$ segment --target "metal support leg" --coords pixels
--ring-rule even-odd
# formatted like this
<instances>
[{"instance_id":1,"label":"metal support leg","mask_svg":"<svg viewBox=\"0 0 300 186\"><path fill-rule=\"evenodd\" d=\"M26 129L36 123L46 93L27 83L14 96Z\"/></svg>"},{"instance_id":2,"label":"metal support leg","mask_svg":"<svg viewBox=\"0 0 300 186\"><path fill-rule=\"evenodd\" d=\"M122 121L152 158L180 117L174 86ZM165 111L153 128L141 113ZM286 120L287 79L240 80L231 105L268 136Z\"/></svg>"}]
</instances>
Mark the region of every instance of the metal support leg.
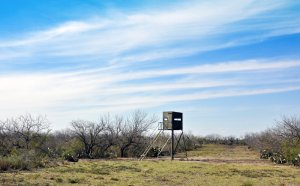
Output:
<instances>
[{"instance_id":1,"label":"metal support leg","mask_svg":"<svg viewBox=\"0 0 300 186\"><path fill-rule=\"evenodd\" d=\"M183 136L184 148L186 156L187 161L188 159L187 151L186 147L185 138L183 133L182 131Z\"/></svg>"},{"instance_id":2,"label":"metal support leg","mask_svg":"<svg viewBox=\"0 0 300 186\"><path fill-rule=\"evenodd\" d=\"M177 143L175 147L175 153L176 153L178 145L179 145L181 138L183 134L183 132L182 132L178 140L177 139Z\"/></svg>"},{"instance_id":3,"label":"metal support leg","mask_svg":"<svg viewBox=\"0 0 300 186\"><path fill-rule=\"evenodd\" d=\"M174 131L172 128L172 132L171 136L172 134L171 139L172 137L171 146L171 160L174 160Z\"/></svg>"}]
</instances>

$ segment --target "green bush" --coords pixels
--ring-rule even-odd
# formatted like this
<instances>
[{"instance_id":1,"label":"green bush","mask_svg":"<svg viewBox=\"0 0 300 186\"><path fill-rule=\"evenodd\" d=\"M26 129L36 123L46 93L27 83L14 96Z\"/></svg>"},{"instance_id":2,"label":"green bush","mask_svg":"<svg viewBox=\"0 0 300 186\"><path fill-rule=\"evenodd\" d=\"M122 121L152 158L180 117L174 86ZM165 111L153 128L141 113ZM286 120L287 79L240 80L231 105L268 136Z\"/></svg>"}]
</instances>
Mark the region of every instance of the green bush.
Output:
<instances>
[{"instance_id":1,"label":"green bush","mask_svg":"<svg viewBox=\"0 0 300 186\"><path fill-rule=\"evenodd\" d=\"M40 168L48 166L48 167L51 166L55 165L55 162L54 162L47 157L44 157L37 154L32 151L27 152L20 153L17 155L12 155L4 157L0 157L0 171L17 170L30 170L34 168Z\"/></svg>"},{"instance_id":2,"label":"green bush","mask_svg":"<svg viewBox=\"0 0 300 186\"><path fill-rule=\"evenodd\" d=\"M0 158L0 170L3 171L7 171L12 169L23 170L29 170L31 167L30 163L27 161L22 161L22 158L18 156L11 156L9 157L4 157Z\"/></svg>"},{"instance_id":3,"label":"green bush","mask_svg":"<svg viewBox=\"0 0 300 186\"><path fill-rule=\"evenodd\" d=\"M82 154L84 146L83 148L83 146L80 141L79 141L75 139L68 141L68 143L62 145L59 150L60 152L60 156L64 158L66 158L66 156L70 156L69 155L77 158Z\"/></svg>"},{"instance_id":4,"label":"green bush","mask_svg":"<svg viewBox=\"0 0 300 186\"><path fill-rule=\"evenodd\" d=\"M286 159L288 162L299 166L300 158L299 156L300 152L300 142L296 142L284 141L282 144L282 149L283 153L286 158Z\"/></svg>"}]
</instances>

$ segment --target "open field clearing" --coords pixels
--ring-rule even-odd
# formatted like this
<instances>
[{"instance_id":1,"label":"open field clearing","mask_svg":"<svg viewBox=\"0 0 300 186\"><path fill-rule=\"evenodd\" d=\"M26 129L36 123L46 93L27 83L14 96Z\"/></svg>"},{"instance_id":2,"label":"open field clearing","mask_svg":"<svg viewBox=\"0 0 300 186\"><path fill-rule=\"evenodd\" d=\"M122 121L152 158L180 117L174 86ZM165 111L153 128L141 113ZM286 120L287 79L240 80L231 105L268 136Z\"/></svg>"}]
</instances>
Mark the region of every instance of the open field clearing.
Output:
<instances>
[{"instance_id":1,"label":"open field clearing","mask_svg":"<svg viewBox=\"0 0 300 186\"><path fill-rule=\"evenodd\" d=\"M69 185L73 184L84 185L300 185L300 169L295 167L274 165L268 161L260 160L259 156L256 152L249 150L244 146L231 147L220 145L206 145L198 151L192 151L188 153L190 157L189 159L194 161L180 161L180 158L174 161L162 159L159 160L155 159L140 161L124 159L114 160L81 160L76 163L65 162L56 167L43 169L32 171L8 172L0 174L0 183L3 185Z\"/></svg>"},{"instance_id":2,"label":"open field clearing","mask_svg":"<svg viewBox=\"0 0 300 186\"><path fill-rule=\"evenodd\" d=\"M203 149L195 151L189 151L188 154L189 160L196 161L222 163L235 163L262 164L269 163L269 161L262 160L257 157L259 157L259 153L255 151L249 150L248 150L247 146L234 146L220 145L208 144L203 147ZM185 153L182 153L177 156L181 157L185 157Z\"/></svg>"}]
</instances>

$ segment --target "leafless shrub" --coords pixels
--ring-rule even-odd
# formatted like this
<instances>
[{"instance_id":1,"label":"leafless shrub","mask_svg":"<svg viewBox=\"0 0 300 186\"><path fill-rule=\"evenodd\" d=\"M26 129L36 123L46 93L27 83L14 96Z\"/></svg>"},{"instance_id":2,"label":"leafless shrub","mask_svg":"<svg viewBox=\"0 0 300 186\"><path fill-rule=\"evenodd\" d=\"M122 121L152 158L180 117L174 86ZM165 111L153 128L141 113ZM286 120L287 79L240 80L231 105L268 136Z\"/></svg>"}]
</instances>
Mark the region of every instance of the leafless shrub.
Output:
<instances>
[{"instance_id":1,"label":"leafless shrub","mask_svg":"<svg viewBox=\"0 0 300 186\"><path fill-rule=\"evenodd\" d=\"M281 120L277 121L276 122L277 125L275 129L274 130L277 134L279 136L283 138L288 139L291 141L300 142L300 119L294 116L291 117L283 116Z\"/></svg>"},{"instance_id":2,"label":"leafless shrub","mask_svg":"<svg viewBox=\"0 0 300 186\"><path fill-rule=\"evenodd\" d=\"M23 148L28 150L32 148L40 146L44 143L46 139L45 137L49 134L50 130L49 127L49 123L46 117L44 116L39 116L35 117L29 114L25 115L22 115L18 117L5 120L6 121L1 121L2 126L8 134L9 136L10 141L13 145L14 146L18 148Z\"/></svg>"},{"instance_id":3,"label":"leafless shrub","mask_svg":"<svg viewBox=\"0 0 300 186\"><path fill-rule=\"evenodd\" d=\"M83 156L91 158L93 158L93 151L95 146L100 143L100 135L103 130L104 132L104 130L106 126L104 122L102 121L98 122L94 122L82 120L76 120L78 121L73 121L71 122L72 128L72 130L74 134L78 139L79 141L83 143L84 147L84 152Z\"/></svg>"},{"instance_id":4,"label":"leafless shrub","mask_svg":"<svg viewBox=\"0 0 300 186\"><path fill-rule=\"evenodd\" d=\"M143 138L144 140L143 134L147 132L153 123L157 122L157 117L153 115L149 116L147 113L140 110L136 110L138 111L135 111L128 117L124 121L119 123L118 130L120 130L120 135L117 142L117 146L118 146L120 150L120 154L121 158L126 156L126 152L129 148L133 146L137 147L142 144L143 144ZM142 148L139 148L136 150L141 151Z\"/></svg>"}]
</instances>

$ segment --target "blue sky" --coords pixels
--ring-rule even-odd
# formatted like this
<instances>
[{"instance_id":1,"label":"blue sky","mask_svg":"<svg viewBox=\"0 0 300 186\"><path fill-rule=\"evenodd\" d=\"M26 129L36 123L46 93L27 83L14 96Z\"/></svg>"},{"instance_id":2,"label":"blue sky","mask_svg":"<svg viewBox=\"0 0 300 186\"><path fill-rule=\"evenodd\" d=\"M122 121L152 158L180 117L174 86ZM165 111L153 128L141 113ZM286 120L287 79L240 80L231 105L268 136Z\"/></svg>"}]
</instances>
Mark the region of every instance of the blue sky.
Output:
<instances>
[{"instance_id":1,"label":"blue sky","mask_svg":"<svg viewBox=\"0 0 300 186\"><path fill-rule=\"evenodd\" d=\"M125 114L138 108L161 116L164 109L184 112L184 129L195 134L205 135L214 133L229 135L241 136L248 132L254 132L263 130L274 125L274 121L284 115L297 115L300 111L300 2L292 0L267 0L229 1L215 0L191 1L137 1L63 0L59 1L12 0L0 2L0 112L1 119L27 113L47 115L54 129L60 129L68 127L71 120L80 118L82 119L97 120L102 113Z\"/></svg>"}]
</instances>

